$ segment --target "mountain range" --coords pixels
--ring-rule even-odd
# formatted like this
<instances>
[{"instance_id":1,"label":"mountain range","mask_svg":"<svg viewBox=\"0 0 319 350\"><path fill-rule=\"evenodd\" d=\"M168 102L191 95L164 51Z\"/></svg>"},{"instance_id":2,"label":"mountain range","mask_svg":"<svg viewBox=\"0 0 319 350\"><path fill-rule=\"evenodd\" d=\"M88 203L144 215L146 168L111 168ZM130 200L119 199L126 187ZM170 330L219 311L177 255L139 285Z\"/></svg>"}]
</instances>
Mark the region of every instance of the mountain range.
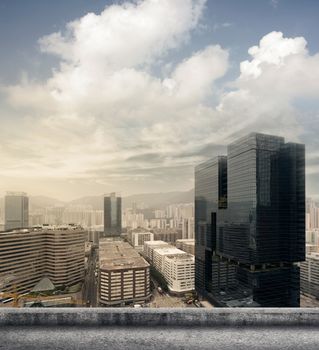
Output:
<instances>
[{"instance_id":1,"label":"mountain range","mask_svg":"<svg viewBox=\"0 0 319 350\"><path fill-rule=\"evenodd\" d=\"M193 202L194 198L194 190L192 189L188 191L179 191L163 193L150 193L130 195L122 198L122 205L123 209L131 206L133 202L148 208L161 209L171 204L188 203ZM103 195L96 196L86 196L67 202L62 201L54 198L43 196L29 196L30 210L34 210L47 207L77 205L84 205L91 206L95 210L103 210ZM4 205L4 198L0 198L0 210Z\"/></svg>"}]
</instances>

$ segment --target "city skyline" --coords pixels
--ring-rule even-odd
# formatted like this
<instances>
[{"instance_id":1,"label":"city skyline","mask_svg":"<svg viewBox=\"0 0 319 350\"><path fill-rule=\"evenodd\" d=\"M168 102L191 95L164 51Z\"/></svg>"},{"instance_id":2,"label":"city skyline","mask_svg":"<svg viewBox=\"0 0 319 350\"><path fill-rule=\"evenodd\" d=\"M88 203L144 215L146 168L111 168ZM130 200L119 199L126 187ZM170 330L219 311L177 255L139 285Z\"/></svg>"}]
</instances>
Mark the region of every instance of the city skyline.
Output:
<instances>
[{"instance_id":1,"label":"city skyline","mask_svg":"<svg viewBox=\"0 0 319 350\"><path fill-rule=\"evenodd\" d=\"M119 191L125 196L135 193L182 191L193 188L193 167L217 154L225 154L227 144L252 131L284 136L295 142L305 143L307 152L307 196L319 200L318 184L319 179L317 126L319 82L316 78L319 68L316 11L319 5L316 1L239 1L172 0L114 1L98 0L94 2L72 0L67 3L31 0L26 4L13 0L3 0L0 6L0 36L2 63L0 70L1 163L0 172L0 196L7 191L22 191L35 195L43 195L67 201L84 196Z\"/></svg>"}]
</instances>

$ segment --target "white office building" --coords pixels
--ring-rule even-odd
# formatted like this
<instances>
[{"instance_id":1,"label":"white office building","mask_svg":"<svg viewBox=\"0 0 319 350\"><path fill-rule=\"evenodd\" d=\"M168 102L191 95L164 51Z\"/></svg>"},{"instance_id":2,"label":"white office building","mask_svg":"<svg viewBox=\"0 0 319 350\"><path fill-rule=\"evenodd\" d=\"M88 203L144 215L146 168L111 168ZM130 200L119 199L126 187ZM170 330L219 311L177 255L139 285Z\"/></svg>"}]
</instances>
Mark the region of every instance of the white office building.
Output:
<instances>
[{"instance_id":1,"label":"white office building","mask_svg":"<svg viewBox=\"0 0 319 350\"><path fill-rule=\"evenodd\" d=\"M164 268L163 275L167 282L170 292L175 294L179 294L194 290L195 286L194 282L195 280L195 257L190 254L179 254L175 255L169 255L165 256L164 264Z\"/></svg>"},{"instance_id":2,"label":"white office building","mask_svg":"<svg viewBox=\"0 0 319 350\"><path fill-rule=\"evenodd\" d=\"M180 249L184 251L189 254L194 255L195 255L195 240L193 239L179 239L181 240L176 240L176 248Z\"/></svg>"},{"instance_id":3,"label":"white office building","mask_svg":"<svg viewBox=\"0 0 319 350\"><path fill-rule=\"evenodd\" d=\"M131 244L134 248L135 249L139 251L142 251L144 247L144 242L153 241L154 239L154 234L150 232L133 232L135 231L128 233L128 238Z\"/></svg>"},{"instance_id":4,"label":"white office building","mask_svg":"<svg viewBox=\"0 0 319 350\"><path fill-rule=\"evenodd\" d=\"M144 242L143 255L151 262L153 262L153 255L154 249L163 247L167 247L170 246L167 242L159 240L154 240L152 241L146 241Z\"/></svg>"},{"instance_id":5,"label":"white office building","mask_svg":"<svg viewBox=\"0 0 319 350\"><path fill-rule=\"evenodd\" d=\"M158 271L163 274L164 273L165 259L166 256L175 255L182 255L186 254L186 253L177 248L170 245L166 247L158 248L154 249L153 254L153 264L157 271Z\"/></svg>"},{"instance_id":6,"label":"white office building","mask_svg":"<svg viewBox=\"0 0 319 350\"><path fill-rule=\"evenodd\" d=\"M306 255L306 261L300 263L300 288L303 293L314 296L314 297L319 298L319 253L314 252Z\"/></svg>"}]
</instances>

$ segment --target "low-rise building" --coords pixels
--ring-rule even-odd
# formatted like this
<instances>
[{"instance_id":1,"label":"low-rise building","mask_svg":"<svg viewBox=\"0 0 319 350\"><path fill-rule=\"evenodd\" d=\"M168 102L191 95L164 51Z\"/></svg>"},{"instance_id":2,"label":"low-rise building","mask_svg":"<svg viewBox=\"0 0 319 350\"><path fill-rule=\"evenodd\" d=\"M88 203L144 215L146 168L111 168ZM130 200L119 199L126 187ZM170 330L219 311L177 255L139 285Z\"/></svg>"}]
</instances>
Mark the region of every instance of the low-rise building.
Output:
<instances>
[{"instance_id":1,"label":"low-rise building","mask_svg":"<svg viewBox=\"0 0 319 350\"><path fill-rule=\"evenodd\" d=\"M155 240L153 241L146 241L144 242L143 253L146 258L152 263L153 261L153 255L154 249L164 247L168 247L169 245L167 242Z\"/></svg>"},{"instance_id":2,"label":"low-rise building","mask_svg":"<svg viewBox=\"0 0 319 350\"><path fill-rule=\"evenodd\" d=\"M129 303L143 302L150 298L151 294L150 287L150 265L134 250L130 244L120 241L100 240L99 247L99 301L100 305L109 306L123 305Z\"/></svg>"},{"instance_id":3,"label":"low-rise building","mask_svg":"<svg viewBox=\"0 0 319 350\"><path fill-rule=\"evenodd\" d=\"M168 244L162 241L144 242L144 254L148 259L156 270L163 276L167 283L170 292L176 294L181 294L194 289L194 282L195 260L194 255L189 254L174 246ZM180 242L181 246L184 242Z\"/></svg>"},{"instance_id":4,"label":"low-rise building","mask_svg":"<svg viewBox=\"0 0 319 350\"><path fill-rule=\"evenodd\" d=\"M319 298L319 253L311 253L306 255L306 261L300 263L300 289L303 293L314 296L314 297Z\"/></svg>"},{"instance_id":5,"label":"low-rise building","mask_svg":"<svg viewBox=\"0 0 319 350\"><path fill-rule=\"evenodd\" d=\"M154 235L152 232L146 231L147 232L141 231L132 231L128 233L128 239L135 250L142 251L144 246L144 242L153 241L154 239Z\"/></svg>"},{"instance_id":6,"label":"low-rise building","mask_svg":"<svg viewBox=\"0 0 319 350\"><path fill-rule=\"evenodd\" d=\"M167 282L170 292L175 294L179 294L194 290L195 286L194 282L195 278L195 259L194 255L188 254L179 254L175 255L169 255L165 256L164 268L163 275Z\"/></svg>"},{"instance_id":7,"label":"low-rise building","mask_svg":"<svg viewBox=\"0 0 319 350\"><path fill-rule=\"evenodd\" d=\"M195 255L195 240L193 239L181 239L176 241L176 246L177 248L182 250L190 254Z\"/></svg>"},{"instance_id":8,"label":"low-rise building","mask_svg":"<svg viewBox=\"0 0 319 350\"><path fill-rule=\"evenodd\" d=\"M319 246L315 244L308 244L307 242L306 247L306 254L314 253L319 252L318 250Z\"/></svg>"},{"instance_id":9,"label":"low-rise building","mask_svg":"<svg viewBox=\"0 0 319 350\"><path fill-rule=\"evenodd\" d=\"M181 239L182 239L182 230L180 229L175 229L168 228L164 229L153 229L152 231L154 234L154 240L160 240L173 244L175 244L176 240Z\"/></svg>"},{"instance_id":10,"label":"low-rise building","mask_svg":"<svg viewBox=\"0 0 319 350\"><path fill-rule=\"evenodd\" d=\"M318 228L316 229L306 230L306 243L313 244L319 246L319 230Z\"/></svg>"},{"instance_id":11,"label":"low-rise building","mask_svg":"<svg viewBox=\"0 0 319 350\"><path fill-rule=\"evenodd\" d=\"M169 245L166 247L158 248L154 249L153 254L153 264L157 271L158 271L162 274L164 274L165 257L167 256L174 255L182 255L186 254L185 252L180 250L175 247Z\"/></svg>"},{"instance_id":12,"label":"low-rise building","mask_svg":"<svg viewBox=\"0 0 319 350\"><path fill-rule=\"evenodd\" d=\"M29 229L22 229L0 232L0 274L7 282L2 288L2 292L9 293L28 293L43 277L48 277L56 287L61 286L70 286L83 281L85 268L85 246L86 232L80 226L70 226L46 226Z\"/></svg>"}]
</instances>

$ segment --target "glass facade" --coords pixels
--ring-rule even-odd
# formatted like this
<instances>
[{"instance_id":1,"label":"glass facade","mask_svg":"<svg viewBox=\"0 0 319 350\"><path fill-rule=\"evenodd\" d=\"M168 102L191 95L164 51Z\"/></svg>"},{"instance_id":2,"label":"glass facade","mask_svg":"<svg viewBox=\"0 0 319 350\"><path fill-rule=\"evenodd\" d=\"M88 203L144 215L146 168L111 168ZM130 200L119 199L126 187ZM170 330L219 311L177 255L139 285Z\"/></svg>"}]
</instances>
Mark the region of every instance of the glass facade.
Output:
<instances>
[{"instance_id":1,"label":"glass facade","mask_svg":"<svg viewBox=\"0 0 319 350\"><path fill-rule=\"evenodd\" d=\"M299 306L299 269L294 263L304 260L305 254L305 150L304 145L284 142L282 137L253 133L229 145L227 157L217 157L220 161L212 160L196 167L195 172L195 220L196 262L200 263L196 268L196 287L199 292L212 298L217 304L233 306ZM200 244L201 222L207 222L205 237L206 244L204 251ZM200 276L206 276L202 283ZM204 266L205 272L200 271ZM212 164L211 168L206 166Z\"/></svg>"},{"instance_id":2,"label":"glass facade","mask_svg":"<svg viewBox=\"0 0 319 350\"><path fill-rule=\"evenodd\" d=\"M5 195L5 230L10 230L20 228L29 228L29 199L25 193L20 193L10 192Z\"/></svg>"},{"instance_id":3,"label":"glass facade","mask_svg":"<svg viewBox=\"0 0 319 350\"><path fill-rule=\"evenodd\" d=\"M196 285L203 293L205 290L212 291L212 254L216 250L217 218L216 214L219 208L227 208L227 157L220 156L215 158L196 167L195 172L195 225L196 229L195 242L195 267L196 265L195 282Z\"/></svg>"},{"instance_id":4,"label":"glass facade","mask_svg":"<svg viewBox=\"0 0 319 350\"><path fill-rule=\"evenodd\" d=\"M121 235L122 227L122 222L121 201L122 203L121 197L117 196L114 192L109 195L104 197L104 237L108 237L117 236Z\"/></svg>"}]
</instances>

